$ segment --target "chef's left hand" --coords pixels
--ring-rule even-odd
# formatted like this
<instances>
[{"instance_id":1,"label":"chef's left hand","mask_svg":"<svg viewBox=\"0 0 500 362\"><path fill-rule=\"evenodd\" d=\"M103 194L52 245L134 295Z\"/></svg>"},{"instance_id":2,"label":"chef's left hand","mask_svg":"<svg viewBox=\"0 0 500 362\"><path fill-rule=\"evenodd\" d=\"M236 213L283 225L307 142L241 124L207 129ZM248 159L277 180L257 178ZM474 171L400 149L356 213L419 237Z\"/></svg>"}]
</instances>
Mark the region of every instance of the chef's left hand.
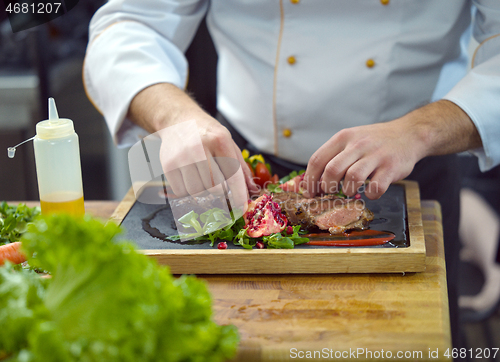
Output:
<instances>
[{"instance_id":1,"label":"chef's left hand","mask_svg":"<svg viewBox=\"0 0 500 362\"><path fill-rule=\"evenodd\" d=\"M364 192L368 198L375 199L384 194L392 182L398 181L408 176L417 162L426 156L453 153L481 146L481 140L474 125L466 113L452 102L443 100L427 105L393 121L344 129L333 136L314 153L309 161L304 179L305 195L311 197L322 191L329 193L341 190L348 196L354 196L366 180L371 179L365 186ZM343 185L339 184L343 179Z\"/></svg>"}]
</instances>

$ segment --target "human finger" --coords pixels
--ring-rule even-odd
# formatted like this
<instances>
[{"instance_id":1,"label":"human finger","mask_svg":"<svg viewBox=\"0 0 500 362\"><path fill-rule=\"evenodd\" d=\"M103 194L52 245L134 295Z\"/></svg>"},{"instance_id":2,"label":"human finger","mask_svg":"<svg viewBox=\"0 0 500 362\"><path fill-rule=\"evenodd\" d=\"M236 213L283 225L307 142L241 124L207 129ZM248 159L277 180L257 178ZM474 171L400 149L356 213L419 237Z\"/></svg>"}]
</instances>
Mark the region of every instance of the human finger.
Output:
<instances>
[{"instance_id":1,"label":"human finger","mask_svg":"<svg viewBox=\"0 0 500 362\"><path fill-rule=\"evenodd\" d=\"M237 159L230 157L214 157L215 160L220 169L223 176L223 180L229 191L231 191L231 200L235 202L235 207L241 207L248 199L248 191L243 171L241 166Z\"/></svg>"},{"instance_id":2,"label":"human finger","mask_svg":"<svg viewBox=\"0 0 500 362\"><path fill-rule=\"evenodd\" d=\"M342 190L344 194L351 197L355 195L358 191L365 183L366 179L372 174L376 165L374 162L366 158L362 158L356 162L351 165L346 172L345 175L342 187Z\"/></svg>"},{"instance_id":3,"label":"human finger","mask_svg":"<svg viewBox=\"0 0 500 362\"><path fill-rule=\"evenodd\" d=\"M245 211L246 211L249 197L247 185L245 181L245 177L243 171L240 166L233 175L227 179L227 186L231 192L229 196L232 208L235 218L241 217Z\"/></svg>"},{"instance_id":4,"label":"human finger","mask_svg":"<svg viewBox=\"0 0 500 362\"><path fill-rule=\"evenodd\" d=\"M232 208L245 208L248 200L248 190L243 171L238 156L240 156L242 160L241 153L238 148L234 146L234 143L231 139L231 143L225 142L223 143L219 142L215 148L215 159L227 183L228 187L231 191L231 199L234 204Z\"/></svg>"},{"instance_id":5,"label":"human finger","mask_svg":"<svg viewBox=\"0 0 500 362\"><path fill-rule=\"evenodd\" d=\"M173 193L178 197L183 197L188 195L181 172L179 169L175 169L164 173L166 178L169 184L172 189Z\"/></svg>"},{"instance_id":6,"label":"human finger","mask_svg":"<svg viewBox=\"0 0 500 362\"><path fill-rule=\"evenodd\" d=\"M195 163L190 165L184 166L180 168L185 188L188 194L192 196L200 193L206 190L198 169Z\"/></svg>"},{"instance_id":7,"label":"human finger","mask_svg":"<svg viewBox=\"0 0 500 362\"><path fill-rule=\"evenodd\" d=\"M341 181L344 177L347 171L359 158L358 152L348 152L345 150L338 154L332 159L328 162L324 169L323 173L321 177L321 181L320 186L323 191L327 193L334 193L339 191L341 183Z\"/></svg>"},{"instance_id":8,"label":"human finger","mask_svg":"<svg viewBox=\"0 0 500 362\"><path fill-rule=\"evenodd\" d=\"M303 193L305 197L314 197L320 190L320 186L319 182L327 164L344 149L344 142L340 141L337 133L328 141L319 148L311 157L308 163L302 184L304 189Z\"/></svg>"},{"instance_id":9,"label":"human finger","mask_svg":"<svg viewBox=\"0 0 500 362\"><path fill-rule=\"evenodd\" d=\"M206 190L210 190L212 188L216 185L213 172L212 167L211 159L212 157L209 151L205 149L206 155L206 160L204 161L198 162L195 164L199 174L204 187Z\"/></svg>"},{"instance_id":10,"label":"human finger","mask_svg":"<svg viewBox=\"0 0 500 362\"><path fill-rule=\"evenodd\" d=\"M210 170L211 183L214 185L209 188L210 193L218 197L226 194L224 189L226 181L224 176L213 156L209 155L207 164L208 163Z\"/></svg>"},{"instance_id":11,"label":"human finger","mask_svg":"<svg viewBox=\"0 0 500 362\"><path fill-rule=\"evenodd\" d=\"M377 199L381 197L387 190L392 182L398 181L392 171L389 167L380 167L375 170L370 178L369 182L366 184L364 192L366 196L370 199Z\"/></svg>"},{"instance_id":12,"label":"human finger","mask_svg":"<svg viewBox=\"0 0 500 362\"><path fill-rule=\"evenodd\" d=\"M236 155L237 153L238 159L244 175L245 181L249 191L252 193L258 192L259 190L254 180L246 162L245 162L241 153L241 151L238 146L234 144Z\"/></svg>"}]
</instances>

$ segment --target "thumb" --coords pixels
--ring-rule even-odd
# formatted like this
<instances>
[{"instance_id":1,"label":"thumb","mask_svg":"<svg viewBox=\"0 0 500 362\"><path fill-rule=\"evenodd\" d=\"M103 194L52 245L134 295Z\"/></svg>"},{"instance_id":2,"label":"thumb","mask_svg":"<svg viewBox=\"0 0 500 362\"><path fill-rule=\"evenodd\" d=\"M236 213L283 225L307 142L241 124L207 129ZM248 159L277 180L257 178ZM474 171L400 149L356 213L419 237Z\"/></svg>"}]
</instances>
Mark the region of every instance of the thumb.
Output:
<instances>
[{"instance_id":1,"label":"thumb","mask_svg":"<svg viewBox=\"0 0 500 362\"><path fill-rule=\"evenodd\" d=\"M241 153L240 149L234 143L235 150L238 156L238 161L239 161L244 174L244 176L248 189L250 193L257 193L260 191L254 180L246 162L244 160Z\"/></svg>"}]
</instances>

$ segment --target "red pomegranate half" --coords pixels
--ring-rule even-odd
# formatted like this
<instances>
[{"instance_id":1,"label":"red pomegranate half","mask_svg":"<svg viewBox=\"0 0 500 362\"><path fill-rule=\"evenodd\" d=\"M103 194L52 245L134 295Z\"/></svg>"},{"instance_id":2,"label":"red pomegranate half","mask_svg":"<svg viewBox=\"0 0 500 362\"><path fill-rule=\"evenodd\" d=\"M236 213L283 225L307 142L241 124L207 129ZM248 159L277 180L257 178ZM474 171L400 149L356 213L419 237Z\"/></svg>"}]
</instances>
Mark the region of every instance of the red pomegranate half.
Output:
<instances>
[{"instance_id":1,"label":"red pomegranate half","mask_svg":"<svg viewBox=\"0 0 500 362\"><path fill-rule=\"evenodd\" d=\"M264 194L249 204L248 209L244 215L245 226L248 227L247 232L248 236L255 238L266 236L283 231L287 225L288 220L282 213L279 205L275 202L273 200L271 195Z\"/></svg>"}]
</instances>

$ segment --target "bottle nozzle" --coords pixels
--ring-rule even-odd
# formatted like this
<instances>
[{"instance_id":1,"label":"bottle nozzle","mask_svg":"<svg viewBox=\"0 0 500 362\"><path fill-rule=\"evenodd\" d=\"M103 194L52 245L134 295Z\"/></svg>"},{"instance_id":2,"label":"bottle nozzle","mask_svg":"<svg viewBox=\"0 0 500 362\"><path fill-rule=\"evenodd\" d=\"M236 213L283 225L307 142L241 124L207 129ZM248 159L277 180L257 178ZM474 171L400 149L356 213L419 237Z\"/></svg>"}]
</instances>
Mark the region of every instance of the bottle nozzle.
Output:
<instances>
[{"instance_id":1,"label":"bottle nozzle","mask_svg":"<svg viewBox=\"0 0 500 362\"><path fill-rule=\"evenodd\" d=\"M24 141L13 147L8 147L8 157L10 158L14 158L15 154L16 148L23 144L32 140L36 137L34 136Z\"/></svg>"},{"instance_id":2,"label":"bottle nozzle","mask_svg":"<svg viewBox=\"0 0 500 362\"><path fill-rule=\"evenodd\" d=\"M55 123L59 121L59 118L55 102L54 98L50 97L48 100L48 105L49 123L51 124Z\"/></svg>"},{"instance_id":3,"label":"bottle nozzle","mask_svg":"<svg viewBox=\"0 0 500 362\"><path fill-rule=\"evenodd\" d=\"M73 123L70 119L64 118L59 118L58 112L56 106L55 100L52 97L48 99L48 119L41 121L36 124L36 131L37 139L54 139L68 136L74 133Z\"/></svg>"}]
</instances>

